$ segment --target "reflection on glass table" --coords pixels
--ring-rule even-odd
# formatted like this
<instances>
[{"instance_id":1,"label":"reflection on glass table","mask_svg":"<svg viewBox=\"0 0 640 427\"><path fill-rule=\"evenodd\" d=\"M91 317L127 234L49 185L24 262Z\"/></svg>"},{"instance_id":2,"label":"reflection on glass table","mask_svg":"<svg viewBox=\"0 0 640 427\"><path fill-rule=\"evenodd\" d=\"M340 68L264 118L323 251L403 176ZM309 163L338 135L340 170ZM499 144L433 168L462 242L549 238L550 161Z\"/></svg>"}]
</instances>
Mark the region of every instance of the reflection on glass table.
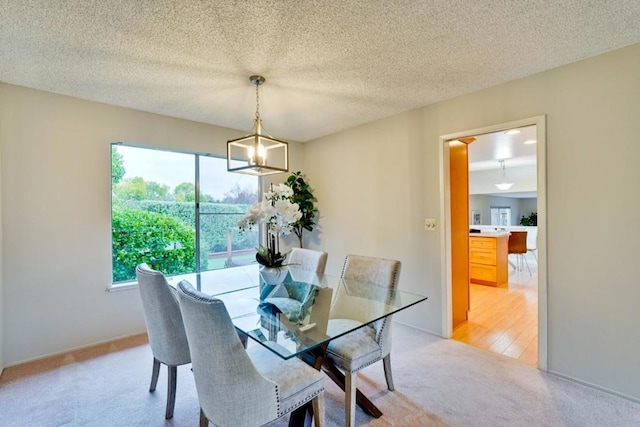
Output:
<instances>
[{"instance_id":1,"label":"reflection on glass table","mask_svg":"<svg viewBox=\"0 0 640 427\"><path fill-rule=\"evenodd\" d=\"M253 287L219 294L215 296L224 301L234 324L239 331L286 359L294 357L313 349L326 344L331 340L428 299L424 296L398 290L394 291L367 283L362 283L335 276L323 275L290 267L288 276L282 284L274 286L263 284ZM346 322L343 328L333 326L329 332L327 326L329 320L339 318L351 319L357 322Z\"/></svg>"},{"instance_id":2,"label":"reflection on glass table","mask_svg":"<svg viewBox=\"0 0 640 427\"><path fill-rule=\"evenodd\" d=\"M294 268L290 266L287 277L281 285L267 285L263 283L252 287L240 287L236 290L227 291L214 295L224 302L241 339L246 344L247 337L272 351L284 359L299 357L317 369L323 369L335 383L345 390L345 378L326 356L326 349L330 341L426 300L425 296L329 275L318 275L314 272ZM376 418L383 414L365 395L356 391L357 404L366 412ZM304 407L292 414L290 425L307 425L311 409ZM245 266L245 272L250 275L249 269ZM259 277L257 267L254 274ZM328 320L332 320L330 329Z\"/></svg>"}]
</instances>

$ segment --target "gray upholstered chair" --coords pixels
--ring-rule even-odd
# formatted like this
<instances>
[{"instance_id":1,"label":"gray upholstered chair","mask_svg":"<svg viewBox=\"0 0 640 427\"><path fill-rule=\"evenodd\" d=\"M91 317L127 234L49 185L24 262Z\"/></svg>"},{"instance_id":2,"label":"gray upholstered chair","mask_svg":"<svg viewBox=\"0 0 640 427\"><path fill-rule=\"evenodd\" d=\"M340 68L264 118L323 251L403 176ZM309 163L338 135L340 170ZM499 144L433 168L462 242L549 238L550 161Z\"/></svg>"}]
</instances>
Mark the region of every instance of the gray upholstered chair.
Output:
<instances>
[{"instance_id":1,"label":"gray upholstered chair","mask_svg":"<svg viewBox=\"0 0 640 427\"><path fill-rule=\"evenodd\" d=\"M391 341L391 315L368 326L361 328L335 340L329 342L326 357L339 369L345 373L345 404L346 426L355 426L355 409L357 372L367 366L382 359L387 385L390 391L394 390L390 361ZM354 255L347 255L341 277L370 285L371 291L379 297L381 292L388 296L397 286L401 265L400 261L387 259ZM329 334L333 335L340 330L345 329L362 322L359 315L361 311L379 309L379 304L368 305L364 299L359 311L349 310L343 310L339 302L340 297L338 293L332 307L328 326Z\"/></svg>"},{"instance_id":2,"label":"gray upholstered chair","mask_svg":"<svg viewBox=\"0 0 640 427\"><path fill-rule=\"evenodd\" d=\"M292 248L287 258L287 264L291 265L292 267L304 270L316 272L318 274L324 274L328 256L327 252L313 250L300 248Z\"/></svg>"},{"instance_id":3,"label":"gray upholstered chair","mask_svg":"<svg viewBox=\"0 0 640 427\"><path fill-rule=\"evenodd\" d=\"M192 358L192 366L201 410L200 417L200 427L206 427L211 420L216 426L259 426L281 417L310 401L313 405L315 426L324 426L324 375L296 358L284 360L260 345L244 348L223 302L195 290L189 282L181 281L178 285L178 296Z\"/></svg>"},{"instance_id":4,"label":"gray upholstered chair","mask_svg":"<svg viewBox=\"0 0 640 427\"><path fill-rule=\"evenodd\" d=\"M161 362L168 367L168 375L167 402L165 414L166 419L172 418L174 410L177 378L177 367L191 362L187 339L185 332L175 289L170 286L161 272L152 269L146 264L141 264L136 267L137 279L144 311L144 315L150 346L154 357L151 383L149 392L155 391L159 375Z\"/></svg>"},{"instance_id":5,"label":"gray upholstered chair","mask_svg":"<svg viewBox=\"0 0 640 427\"><path fill-rule=\"evenodd\" d=\"M293 322L302 321L308 309L313 303L316 293L316 288L308 284L304 286L300 284L289 285L285 283L275 287L274 291L264 297L263 301L273 304ZM287 257L287 264L291 266L290 273L292 282L296 282L296 276L301 274L306 275L324 274L328 255L326 252L297 248L293 248Z\"/></svg>"}]
</instances>

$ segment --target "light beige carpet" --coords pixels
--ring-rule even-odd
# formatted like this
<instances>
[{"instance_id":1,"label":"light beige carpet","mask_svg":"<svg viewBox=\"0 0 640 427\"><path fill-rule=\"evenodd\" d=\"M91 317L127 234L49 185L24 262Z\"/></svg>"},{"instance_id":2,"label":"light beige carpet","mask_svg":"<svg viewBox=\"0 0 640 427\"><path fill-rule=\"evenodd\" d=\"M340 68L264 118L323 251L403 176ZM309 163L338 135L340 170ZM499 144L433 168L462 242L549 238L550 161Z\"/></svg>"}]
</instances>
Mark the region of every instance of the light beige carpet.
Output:
<instances>
[{"instance_id":1,"label":"light beige carpet","mask_svg":"<svg viewBox=\"0 0 640 427\"><path fill-rule=\"evenodd\" d=\"M359 378L360 387L385 414L379 419L373 419L358 409L356 419L358 425L383 426L640 426L640 404L636 403L547 374L515 360L434 336L402 325L394 324L392 363L396 392L387 392L381 364L375 364L362 371ZM4 382L0 389L0 426L198 426L199 408L191 371L187 365L177 369L179 373L175 413L173 420L164 420L164 408L166 400L166 369L162 371L157 390L154 394L147 392L151 373L152 356L147 344L72 363L60 368L14 381ZM343 392L327 378L326 413L328 427L344 425ZM271 426L287 426L288 418L275 421Z\"/></svg>"}]
</instances>

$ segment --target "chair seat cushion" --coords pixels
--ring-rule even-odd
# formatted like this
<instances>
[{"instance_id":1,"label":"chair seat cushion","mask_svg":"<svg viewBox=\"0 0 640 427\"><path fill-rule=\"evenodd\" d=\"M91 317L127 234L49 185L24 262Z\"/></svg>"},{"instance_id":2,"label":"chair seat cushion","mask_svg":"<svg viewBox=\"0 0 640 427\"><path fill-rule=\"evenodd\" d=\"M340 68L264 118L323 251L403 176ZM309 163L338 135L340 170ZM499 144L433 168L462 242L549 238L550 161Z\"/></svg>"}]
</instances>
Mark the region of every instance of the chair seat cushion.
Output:
<instances>
[{"instance_id":1,"label":"chair seat cushion","mask_svg":"<svg viewBox=\"0 0 640 427\"><path fill-rule=\"evenodd\" d=\"M369 326L362 327L330 342L327 349L327 357L336 366L341 369L352 373L382 359L381 349L375 338L375 330ZM362 323L351 319L331 319L328 323L328 335L334 335L346 330L353 328Z\"/></svg>"},{"instance_id":2,"label":"chair seat cushion","mask_svg":"<svg viewBox=\"0 0 640 427\"><path fill-rule=\"evenodd\" d=\"M253 363L261 375L278 384L279 398L278 417L290 412L321 393L324 389L324 374L314 369L299 359L295 358L285 360L260 345L248 347L247 352Z\"/></svg>"}]
</instances>

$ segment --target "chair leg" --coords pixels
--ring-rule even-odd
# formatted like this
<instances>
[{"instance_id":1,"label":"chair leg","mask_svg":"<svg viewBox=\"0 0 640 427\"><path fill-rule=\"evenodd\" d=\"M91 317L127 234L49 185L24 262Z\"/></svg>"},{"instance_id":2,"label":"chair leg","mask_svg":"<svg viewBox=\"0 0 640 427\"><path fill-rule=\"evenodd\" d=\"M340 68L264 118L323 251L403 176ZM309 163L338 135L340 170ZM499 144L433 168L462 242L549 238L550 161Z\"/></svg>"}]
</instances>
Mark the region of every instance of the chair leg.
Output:
<instances>
[{"instance_id":1,"label":"chair leg","mask_svg":"<svg viewBox=\"0 0 640 427\"><path fill-rule=\"evenodd\" d=\"M150 385L149 392L153 392L155 391L159 375L160 369L160 361L158 360L154 357L153 364L151 383Z\"/></svg>"},{"instance_id":2,"label":"chair leg","mask_svg":"<svg viewBox=\"0 0 640 427\"><path fill-rule=\"evenodd\" d=\"M528 271L531 277L532 275L532 274L525 255L524 253L522 256L522 258L524 261L524 263L527 267Z\"/></svg>"},{"instance_id":3,"label":"chair leg","mask_svg":"<svg viewBox=\"0 0 640 427\"><path fill-rule=\"evenodd\" d=\"M323 427L325 424L325 405L324 392L312 400L314 415L314 423L315 427Z\"/></svg>"},{"instance_id":4,"label":"chair leg","mask_svg":"<svg viewBox=\"0 0 640 427\"><path fill-rule=\"evenodd\" d=\"M177 377L177 366L168 366L168 378L167 401L165 417L167 419L172 418L175 404L176 389Z\"/></svg>"},{"instance_id":5,"label":"chair leg","mask_svg":"<svg viewBox=\"0 0 640 427\"><path fill-rule=\"evenodd\" d=\"M394 385L392 375L391 365L390 358L390 354L389 354L383 358L383 365L385 376L389 392L394 390Z\"/></svg>"},{"instance_id":6,"label":"chair leg","mask_svg":"<svg viewBox=\"0 0 640 427\"><path fill-rule=\"evenodd\" d=\"M355 427L355 413L356 393L357 391L356 386L357 376L357 372L351 373L345 371L345 419L347 427Z\"/></svg>"},{"instance_id":7,"label":"chair leg","mask_svg":"<svg viewBox=\"0 0 640 427\"><path fill-rule=\"evenodd\" d=\"M200 416L199 427L208 427L209 423L209 421L201 408L200 411Z\"/></svg>"}]
</instances>

